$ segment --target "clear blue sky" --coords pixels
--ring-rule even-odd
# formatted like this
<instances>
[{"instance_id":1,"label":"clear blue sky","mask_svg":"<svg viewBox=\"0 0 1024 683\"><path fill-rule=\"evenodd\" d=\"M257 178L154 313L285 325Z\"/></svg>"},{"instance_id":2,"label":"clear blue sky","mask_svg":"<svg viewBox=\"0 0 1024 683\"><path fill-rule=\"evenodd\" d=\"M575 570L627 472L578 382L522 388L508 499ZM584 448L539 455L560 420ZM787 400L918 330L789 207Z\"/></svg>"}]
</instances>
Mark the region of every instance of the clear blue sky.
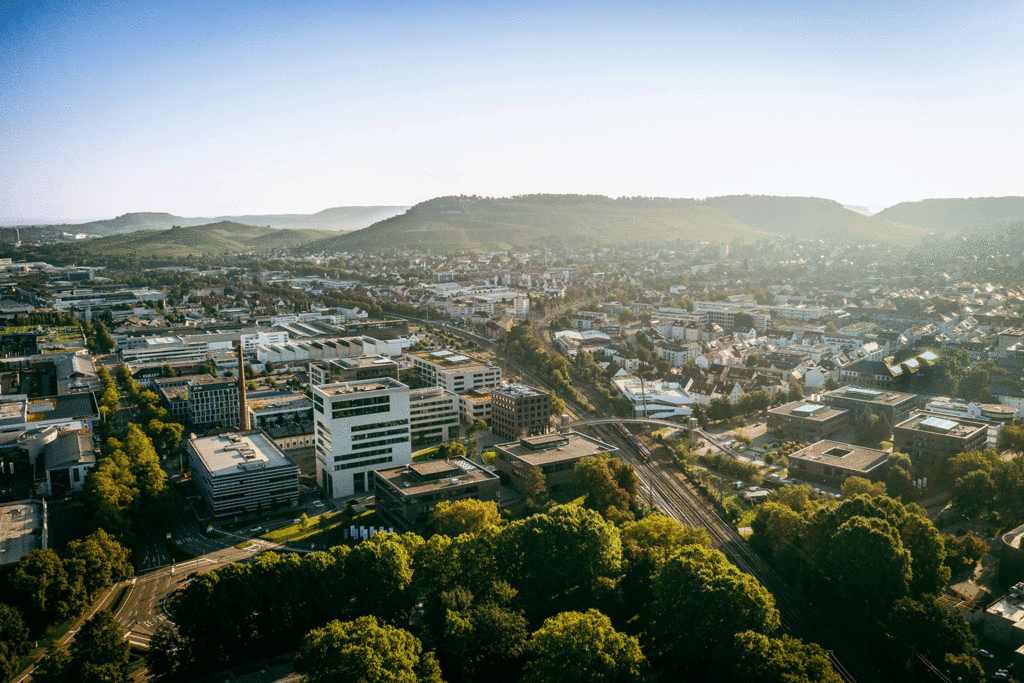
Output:
<instances>
[{"instance_id":1,"label":"clear blue sky","mask_svg":"<svg viewBox=\"0 0 1024 683\"><path fill-rule=\"evenodd\" d=\"M213 2L0 2L0 221L97 219L132 211L164 211L187 216L314 211L344 205L404 205L451 193L502 196L537 192L698 197L738 193L819 196L876 208L926 197L1024 195L1024 2L817 1L510 3L488 2L278 2L220 0Z\"/></svg>"}]
</instances>

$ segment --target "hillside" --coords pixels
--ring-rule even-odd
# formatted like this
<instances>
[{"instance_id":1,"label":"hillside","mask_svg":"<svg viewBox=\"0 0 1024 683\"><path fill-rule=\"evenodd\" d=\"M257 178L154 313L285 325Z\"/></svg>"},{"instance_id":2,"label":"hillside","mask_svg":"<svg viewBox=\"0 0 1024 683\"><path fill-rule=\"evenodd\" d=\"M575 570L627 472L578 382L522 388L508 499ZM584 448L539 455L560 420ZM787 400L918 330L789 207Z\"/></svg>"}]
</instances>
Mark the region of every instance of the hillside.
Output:
<instances>
[{"instance_id":1,"label":"hillside","mask_svg":"<svg viewBox=\"0 0 1024 683\"><path fill-rule=\"evenodd\" d=\"M112 219L75 224L64 224L53 226L36 226L57 228L68 232L105 236L141 231L166 230L175 226L184 227L196 227L218 222L229 222L253 226L258 225L277 229L298 230L348 231L357 230L400 213L409 207L399 206L355 206L330 208L314 214L277 214L207 217L184 217L162 212L143 212L127 213Z\"/></svg>"},{"instance_id":2,"label":"hillside","mask_svg":"<svg viewBox=\"0 0 1024 683\"><path fill-rule=\"evenodd\" d=\"M733 239L755 239L770 235L786 235L852 242L869 241L895 241L891 230L882 222L846 209L829 199L740 196L703 199L631 198L614 199L590 195L530 195L507 198L442 197L419 204L405 212L362 230L309 244L309 251L400 249L412 246L445 250L500 249L537 244L605 244L642 241L691 240L724 243ZM895 239L916 240L918 231L896 234Z\"/></svg>"},{"instance_id":3,"label":"hillside","mask_svg":"<svg viewBox=\"0 0 1024 683\"><path fill-rule=\"evenodd\" d=\"M244 252L256 249L296 247L331 234L326 231L306 230L279 230L223 221L211 224L188 227L176 227L166 230L146 230L100 238L77 244L73 248L80 250L84 255L98 256L105 255L148 255L170 257L177 257L189 255L209 255Z\"/></svg>"},{"instance_id":4,"label":"hillside","mask_svg":"<svg viewBox=\"0 0 1024 683\"><path fill-rule=\"evenodd\" d=\"M915 227L931 232L961 234L969 234L986 230L991 226L1009 221L1024 219L1024 197L988 197L990 198L944 199L929 199L916 202L905 202L889 207L873 216L878 219Z\"/></svg>"}]
</instances>

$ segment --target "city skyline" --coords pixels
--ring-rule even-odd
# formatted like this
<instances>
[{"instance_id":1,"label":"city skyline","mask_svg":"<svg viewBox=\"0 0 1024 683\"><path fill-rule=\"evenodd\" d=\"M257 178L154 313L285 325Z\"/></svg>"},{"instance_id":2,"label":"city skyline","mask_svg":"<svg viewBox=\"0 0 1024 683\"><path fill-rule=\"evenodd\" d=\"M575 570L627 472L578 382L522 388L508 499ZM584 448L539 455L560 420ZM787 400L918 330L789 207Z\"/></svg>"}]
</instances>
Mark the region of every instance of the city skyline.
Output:
<instances>
[{"instance_id":1,"label":"city skyline","mask_svg":"<svg viewBox=\"0 0 1024 683\"><path fill-rule=\"evenodd\" d=\"M335 206L410 205L439 195L563 193L695 197L741 194L816 196L873 208L932 197L1021 195L1012 160L1024 151L1018 120L1024 109L1024 12L1018 3L884 3L738 5L639 3L491 5L397 3L383 9L352 4L180 3L158 8L136 3L19 3L0 11L5 63L0 105L0 222L83 221L138 211L164 211L185 216L314 212Z\"/></svg>"}]
</instances>

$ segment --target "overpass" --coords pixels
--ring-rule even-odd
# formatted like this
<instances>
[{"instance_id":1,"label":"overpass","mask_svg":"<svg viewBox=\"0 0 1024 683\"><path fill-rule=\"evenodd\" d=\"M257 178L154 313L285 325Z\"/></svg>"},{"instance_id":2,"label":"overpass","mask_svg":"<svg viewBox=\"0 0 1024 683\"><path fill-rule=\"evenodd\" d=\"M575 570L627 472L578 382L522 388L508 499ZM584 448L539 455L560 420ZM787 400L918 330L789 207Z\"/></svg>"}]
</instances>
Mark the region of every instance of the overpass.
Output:
<instances>
[{"instance_id":1,"label":"overpass","mask_svg":"<svg viewBox=\"0 0 1024 683\"><path fill-rule=\"evenodd\" d=\"M596 418L580 420L568 424L572 428L595 425L628 423L643 424L675 428L685 430L690 430L689 426L668 420L649 418Z\"/></svg>"}]
</instances>

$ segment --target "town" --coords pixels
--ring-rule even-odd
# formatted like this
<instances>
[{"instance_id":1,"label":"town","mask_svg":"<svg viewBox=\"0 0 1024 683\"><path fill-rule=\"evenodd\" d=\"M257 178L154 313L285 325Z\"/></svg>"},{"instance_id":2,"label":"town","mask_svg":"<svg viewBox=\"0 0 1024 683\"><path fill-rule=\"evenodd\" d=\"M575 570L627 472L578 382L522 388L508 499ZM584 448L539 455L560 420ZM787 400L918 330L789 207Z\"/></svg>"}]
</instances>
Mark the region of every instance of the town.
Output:
<instances>
[{"instance_id":1,"label":"town","mask_svg":"<svg viewBox=\"0 0 1024 683\"><path fill-rule=\"evenodd\" d=\"M263 623L276 609L272 595L260 597L256 634L227 642L199 603L233 605L225 572L383 572L337 606L337 614L368 614L400 627L416 613L427 643L447 643L417 665L423 679L466 680L500 665L517 681L529 622L559 606L603 605L602 612L660 624L648 636L660 670L719 666L713 642L679 651L665 629L669 548L689 546L724 553L737 573L768 588L761 633L785 632L783 645L822 671L805 680L874 680L896 662L958 680L1009 679L1024 659L1024 516L1024 415L1024 287L1017 262L995 270L1003 244L962 256L934 244L910 269L893 266L894 246L837 246L804 239L541 248L442 254L416 251L308 253L300 247L191 258L192 266L141 257L99 265L62 253L68 236L51 235L29 243L20 236L1 261L0 514L9 603L21 609L4 657L5 677L36 667L35 678L56 680L95 654L81 647L87 613L109 615L94 629L122 630L135 677L190 679L257 660L274 667L312 672L322 665L294 639L322 623L312 615ZM572 529L579 548L536 556L517 545L519 571L475 578L466 563L477 543L556 522ZM445 604L471 623L495 609L516 623L505 648L466 657L443 634ZM578 564L594 524L605 525L623 550L557 580L531 575L537 562ZM854 624L831 623L820 600L862 606ZM852 643L850 633L881 619L887 630ZM480 602L460 603L449 592L464 579ZM597 588L624 570L616 599ZM404 571L368 551L401 554ZM694 624L679 624L671 637L697 637ZM488 582L504 575L516 602ZM413 569L431 582L384 576ZM621 657L644 668L639 649ZM463 567L443 577L444 562Z\"/></svg>"}]
</instances>

